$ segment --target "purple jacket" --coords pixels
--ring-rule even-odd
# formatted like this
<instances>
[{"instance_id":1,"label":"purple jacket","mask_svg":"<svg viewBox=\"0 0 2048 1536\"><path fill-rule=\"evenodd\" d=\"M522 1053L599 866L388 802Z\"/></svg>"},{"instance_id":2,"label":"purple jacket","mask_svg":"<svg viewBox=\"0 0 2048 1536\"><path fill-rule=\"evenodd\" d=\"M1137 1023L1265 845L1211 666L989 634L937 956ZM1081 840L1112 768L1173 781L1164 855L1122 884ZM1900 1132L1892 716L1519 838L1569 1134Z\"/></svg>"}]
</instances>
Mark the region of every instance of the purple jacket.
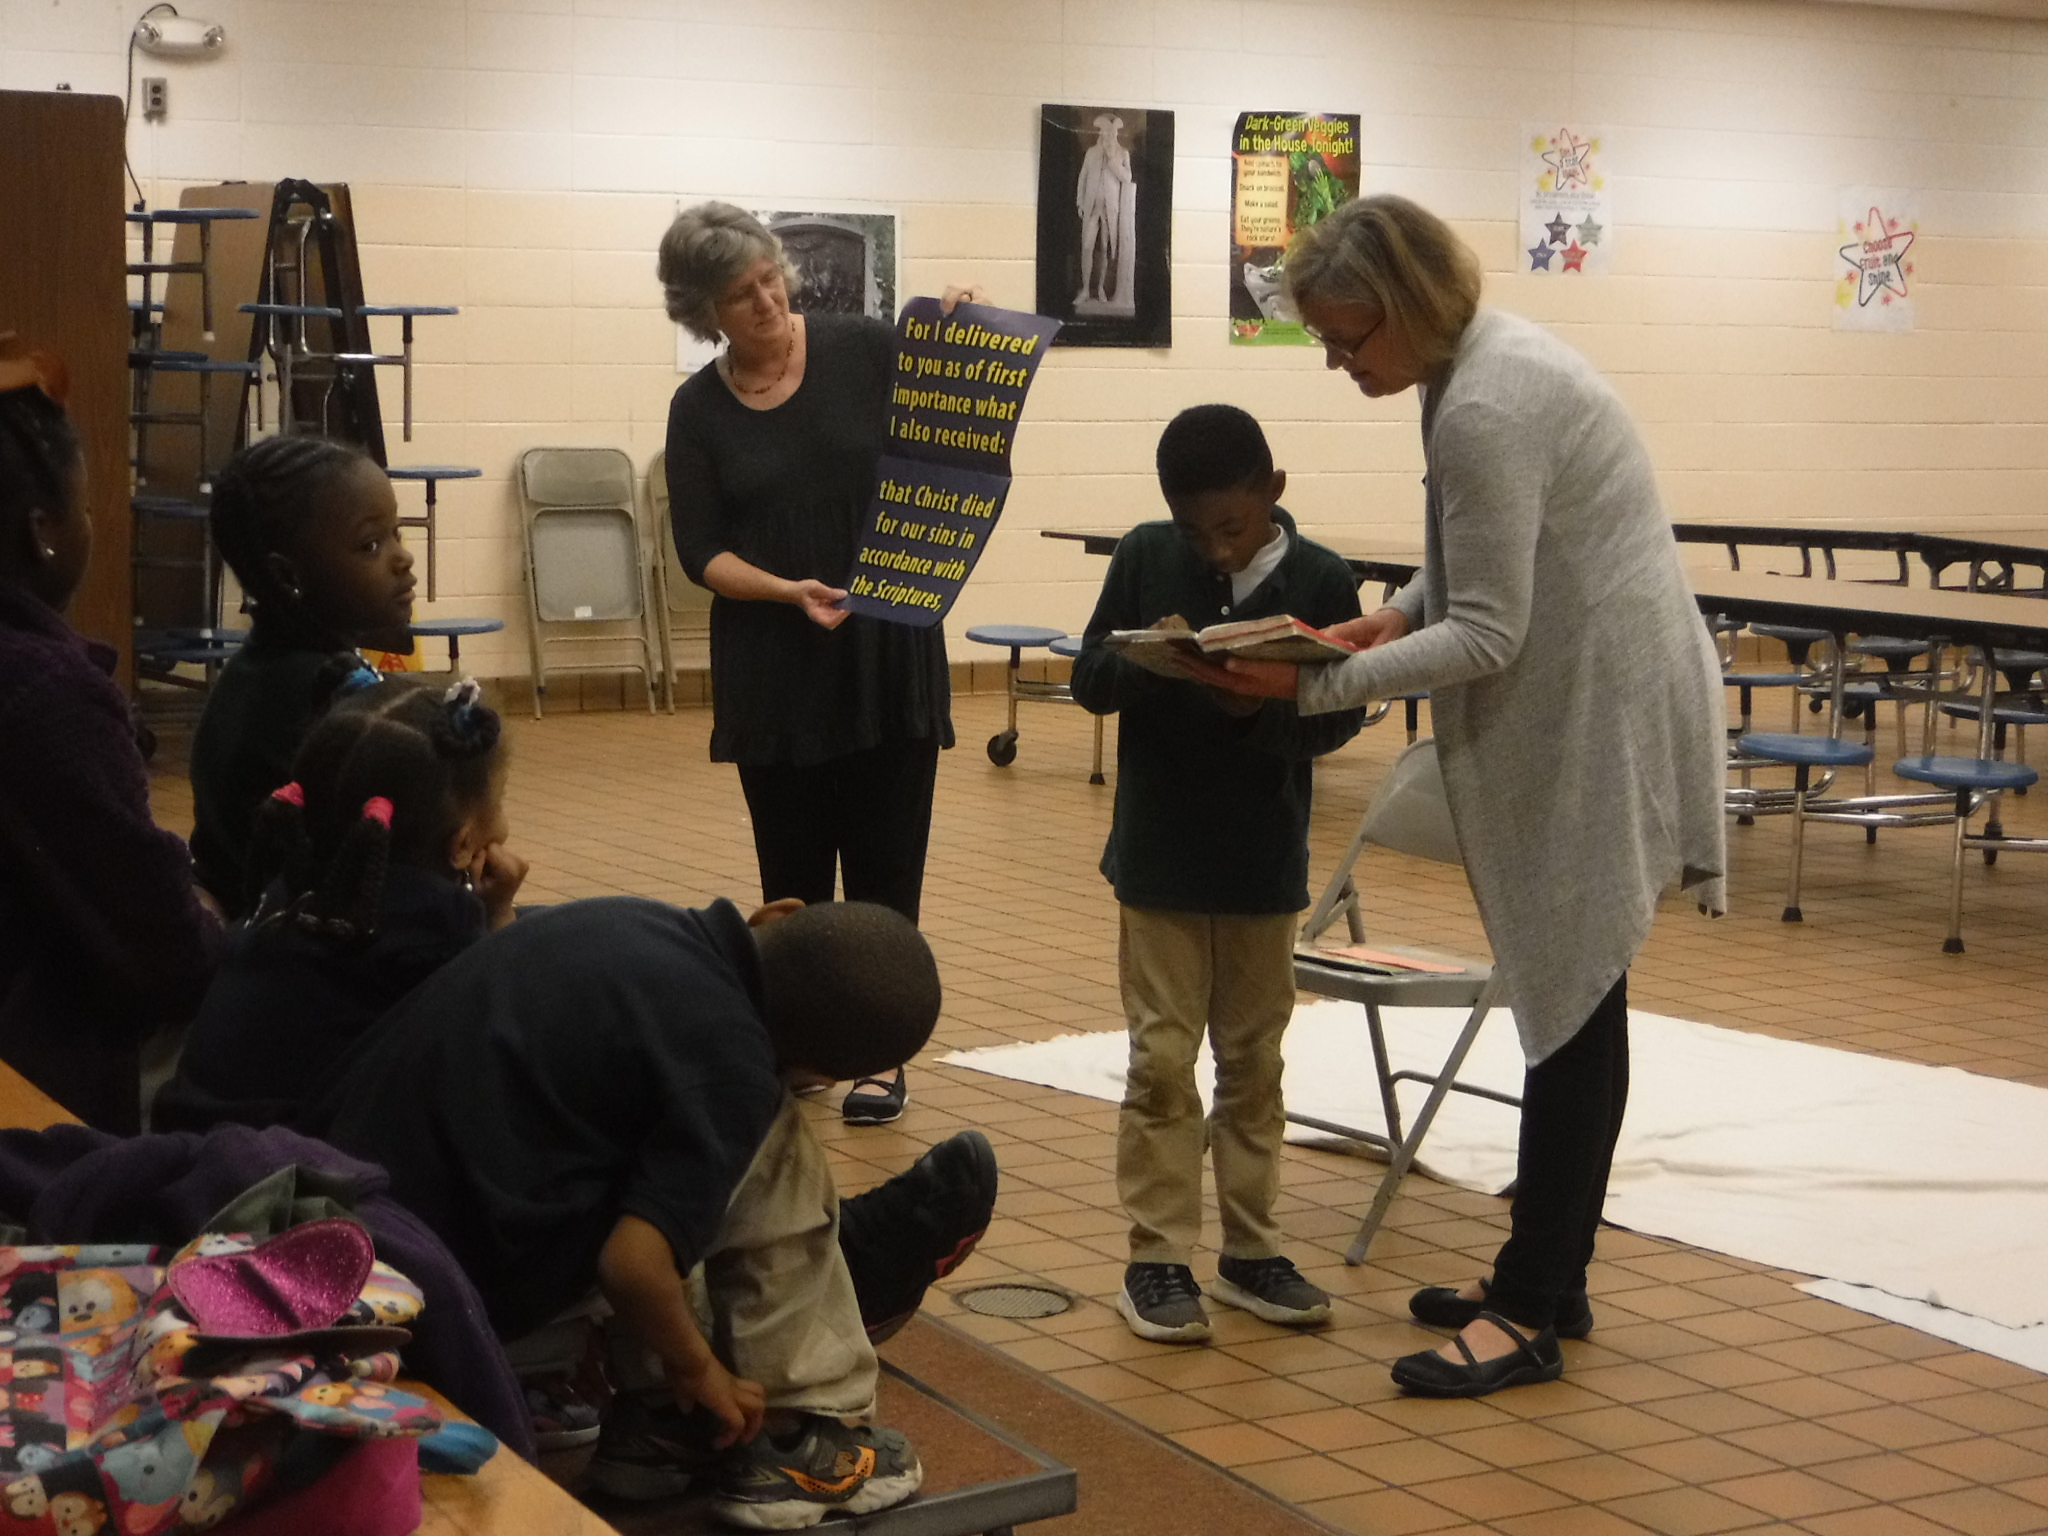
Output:
<instances>
[{"instance_id":1,"label":"purple jacket","mask_svg":"<svg viewBox=\"0 0 2048 1536\"><path fill-rule=\"evenodd\" d=\"M181 1246L246 1190L283 1169L294 1167L316 1173L372 1234L378 1256L421 1287L425 1303L402 1357L407 1372L435 1387L529 1462L535 1455L530 1418L509 1364L488 1324L479 1294L437 1236L388 1194L386 1172L290 1130L223 1125L206 1135L168 1134L118 1138L82 1126L58 1125L44 1131L0 1130L0 1210L27 1227L31 1243L122 1242Z\"/></svg>"},{"instance_id":2,"label":"purple jacket","mask_svg":"<svg viewBox=\"0 0 2048 1536\"><path fill-rule=\"evenodd\" d=\"M0 1056L74 1114L107 1130L138 1130L136 1045L160 1024L190 1017L212 973L220 928L198 903L186 844L152 822L145 769L135 741L126 698L109 676L111 653L82 639L50 607L11 582L0 581Z\"/></svg>"}]
</instances>

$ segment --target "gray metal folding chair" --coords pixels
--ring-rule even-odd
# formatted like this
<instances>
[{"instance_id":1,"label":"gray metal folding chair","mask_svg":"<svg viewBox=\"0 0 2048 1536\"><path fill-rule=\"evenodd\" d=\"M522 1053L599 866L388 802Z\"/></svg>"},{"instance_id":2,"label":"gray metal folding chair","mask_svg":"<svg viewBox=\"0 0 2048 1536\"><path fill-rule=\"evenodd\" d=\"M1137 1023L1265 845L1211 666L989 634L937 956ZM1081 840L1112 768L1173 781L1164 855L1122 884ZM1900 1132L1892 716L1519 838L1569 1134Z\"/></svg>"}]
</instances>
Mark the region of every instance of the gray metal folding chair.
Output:
<instances>
[{"instance_id":1,"label":"gray metal folding chair","mask_svg":"<svg viewBox=\"0 0 2048 1536\"><path fill-rule=\"evenodd\" d=\"M1359 1003L1365 1010L1386 1127L1384 1134L1289 1112L1288 1121L1379 1148L1390 1159L1358 1232L1345 1256L1347 1264L1360 1265L1448 1093L1461 1092L1519 1109L1518 1097L1458 1081L1456 1077L1490 1011L1502 1001L1502 987L1490 964L1401 946L1378 945L1382 953L1457 968L1454 972L1405 971L1390 965L1381 972L1316 958L1316 942L1342 913L1351 945L1363 945L1366 935L1352 870L1364 847L1371 842L1455 864L1455 843L1438 799L1434 813L1442 817L1442 827L1417 827L1417 804L1425 821L1430 814L1429 795L1413 793L1417 783L1426 787L1435 769L1433 740L1411 744L1363 815L1350 844L1306 922L1295 959L1296 988L1315 995ZM1433 1072L1391 1069L1381 1012L1387 1006L1465 1008L1466 1020L1440 1068ZM1405 1130L1396 1088L1405 1081L1429 1084L1429 1094Z\"/></svg>"},{"instance_id":2,"label":"gray metal folding chair","mask_svg":"<svg viewBox=\"0 0 2048 1536\"><path fill-rule=\"evenodd\" d=\"M656 596L656 631L660 646L665 688L672 708L676 682L681 666L708 668L710 616L713 594L688 578L675 547L665 466L665 452L657 452L648 466L647 475L652 527L649 533L654 546L653 571Z\"/></svg>"},{"instance_id":3,"label":"gray metal folding chair","mask_svg":"<svg viewBox=\"0 0 2048 1536\"><path fill-rule=\"evenodd\" d=\"M547 677L546 649L551 645L609 643L613 659L556 663L560 671L617 670L616 647L633 646L646 684L650 713L655 710L658 691L654 650L649 637L648 567L631 460L620 450L593 448L535 448L521 455L519 473L527 580L535 717L540 718Z\"/></svg>"}]
</instances>

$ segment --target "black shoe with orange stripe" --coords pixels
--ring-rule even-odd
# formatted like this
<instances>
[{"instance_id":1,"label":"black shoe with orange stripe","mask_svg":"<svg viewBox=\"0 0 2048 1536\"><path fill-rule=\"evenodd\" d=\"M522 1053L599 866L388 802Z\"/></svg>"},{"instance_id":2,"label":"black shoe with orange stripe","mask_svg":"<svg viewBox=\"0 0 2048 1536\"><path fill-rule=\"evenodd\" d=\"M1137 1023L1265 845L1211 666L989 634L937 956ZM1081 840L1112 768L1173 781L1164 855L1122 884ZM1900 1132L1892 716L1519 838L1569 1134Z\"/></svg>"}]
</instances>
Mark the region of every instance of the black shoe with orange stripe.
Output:
<instances>
[{"instance_id":1,"label":"black shoe with orange stripe","mask_svg":"<svg viewBox=\"0 0 2048 1536\"><path fill-rule=\"evenodd\" d=\"M869 1425L849 1425L828 1417L806 1416L799 1430L784 1440L764 1433L728 1454L722 1466L711 1512L723 1522L750 1530L790 1530L807 1528L834 1514L865 1515L896 1505L915 1493L923 1481L921 1464L902 1433Z\"/></svg>"},{"instance_id":2,"label":"black shoe with orange stripe","mask_svg":"<svg viewBox=\"0 0 2048 1536\"><path fill-rule=\"evenodd\" d=\"M841 1244L869 1339L877 1344L901 1328L915 1313L929 1285L957 1269L985 1233L992 1218L998 1190L998 1166L991 1144L979 1130L965 1130L933 1147L910 1168L876 1188L840 1202Z\"/></svg>"}]
</instances>

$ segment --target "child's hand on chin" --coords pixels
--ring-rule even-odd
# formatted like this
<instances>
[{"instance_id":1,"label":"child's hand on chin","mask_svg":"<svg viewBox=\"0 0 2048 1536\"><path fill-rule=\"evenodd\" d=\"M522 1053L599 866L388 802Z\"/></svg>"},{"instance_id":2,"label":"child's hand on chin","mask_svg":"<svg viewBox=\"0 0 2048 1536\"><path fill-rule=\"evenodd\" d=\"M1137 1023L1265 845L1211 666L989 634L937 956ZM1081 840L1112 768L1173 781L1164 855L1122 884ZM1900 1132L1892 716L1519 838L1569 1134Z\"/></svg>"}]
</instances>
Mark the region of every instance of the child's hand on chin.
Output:
<instances>
[{"instance_id":1,"label":"child's hand on chin","mask_svg":"<svg viewBox=\"0 0 2048 1536\"><path fill-rule=\"evenodd\" d=\"M733 1375L707 1351L699 1359L684 1363L670 1363L667 1374L679 1405L686 1408L694 1402L719 1419L724 1428L714 1443L719 1449L752 1440L760 1432L765 1414L765 1388L755 1381Z\"/></svg>"},{"instance_id":2,"label":"child's hand on chin","mask_svg":"<svg viewBox=\"0 0 2048 1536\"><path fill-rule=\"evenodd\" d=\"M529 862L500 843L492 843L477 854L468 871L475 892L484 905L488 927L494 931L510 923L514 916L513 907L516 895L530 868Z\"/></svg>"}]
</instances>

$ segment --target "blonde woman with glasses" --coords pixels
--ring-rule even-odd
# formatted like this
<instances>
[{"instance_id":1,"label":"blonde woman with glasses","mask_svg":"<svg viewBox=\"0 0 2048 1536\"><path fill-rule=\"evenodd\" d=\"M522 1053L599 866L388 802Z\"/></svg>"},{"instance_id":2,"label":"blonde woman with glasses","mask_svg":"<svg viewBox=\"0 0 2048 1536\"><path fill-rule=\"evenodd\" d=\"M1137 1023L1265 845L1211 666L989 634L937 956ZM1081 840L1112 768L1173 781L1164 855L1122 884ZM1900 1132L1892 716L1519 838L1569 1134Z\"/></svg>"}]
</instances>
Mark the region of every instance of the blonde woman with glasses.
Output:
<instances>
[{"instance_id":1,"label":"blonde woman with glasses","mask_svg":"<svg viewBox=\"0 0 2048 1536\"><path fill-rule=\"evenodd\" d=\"M1365 649L1322 669L1233 662L1215 680L1244 692L1295 699L1306 714L1427 690L1447 797L1472 888L1516 1019L1527 1063L1512 1230L1487 1279L1418 1291L1409 1304L1418 1320L1457 1331L1446 1346L1396 1361L1394 1380L1419 1395L1473 1396L1562 1374L1559 1338L1584 1338L1592 1327L1586 1276L1628 1088L1626 974L1665 890L1681 887L1707 911L1723 908L1723 704L1718 665L1683 573L1648 455L1620 401L1587 361L1534 323L1480 306L1479 261L1442 220L1400 196L1357 198L1297 238L1285 261L1286 288L1328 361L1371 399L1419 388L1427 489L1424 569L1382 609L1334 630Z\"/></svg>"}]
</instances>

